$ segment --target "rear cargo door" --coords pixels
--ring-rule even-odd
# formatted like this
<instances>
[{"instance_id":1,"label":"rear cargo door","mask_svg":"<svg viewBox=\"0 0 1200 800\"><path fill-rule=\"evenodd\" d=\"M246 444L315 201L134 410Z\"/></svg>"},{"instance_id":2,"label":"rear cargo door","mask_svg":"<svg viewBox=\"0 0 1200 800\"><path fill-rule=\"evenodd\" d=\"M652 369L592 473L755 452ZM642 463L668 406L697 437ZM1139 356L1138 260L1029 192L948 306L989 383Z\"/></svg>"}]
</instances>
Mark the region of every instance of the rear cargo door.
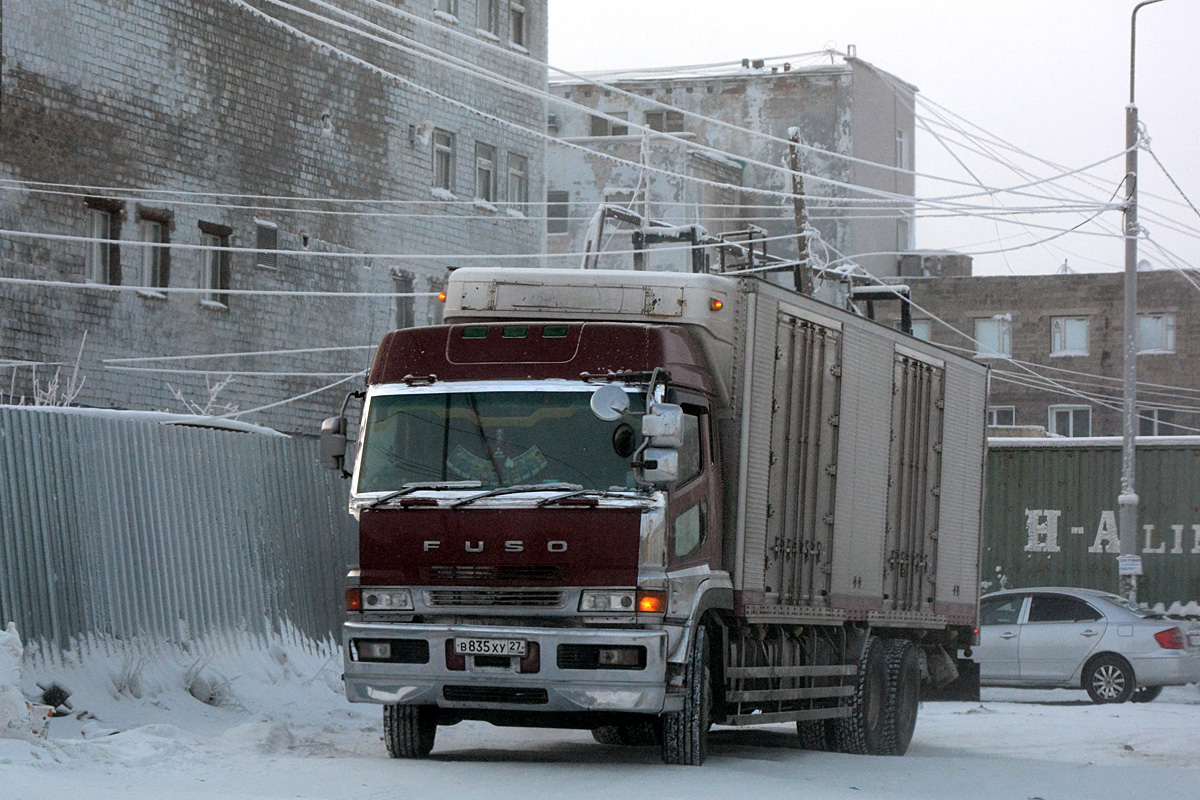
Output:
<instances>
[{"instance_id":1,"label":"rear cargo door","mask_svg":"<svg viewBox=\"0 0 1200 800\"><path fill-rule=\"evenodd\" d=\"M883 592L884 608L901 611L931 611L935 598L939 507L941 491L944 407L944 363L898 346L894 356L888 476L888 495L885 535Z\"/></svg>"},{"instance_id":2,"label":"rear cargo door","mask_svg":"<svg viewBox=\"0 0 1200 800\"><path fill-rule=\"evenodd\" d=\"M770 400L770 451L768 456L765 579L767 602L782 605L826 605L830 587L830 558L832 542L841 380L841 333L838 327L802 317L781 305L776 326L772 396Z\"/></svg>"}]
</instances>

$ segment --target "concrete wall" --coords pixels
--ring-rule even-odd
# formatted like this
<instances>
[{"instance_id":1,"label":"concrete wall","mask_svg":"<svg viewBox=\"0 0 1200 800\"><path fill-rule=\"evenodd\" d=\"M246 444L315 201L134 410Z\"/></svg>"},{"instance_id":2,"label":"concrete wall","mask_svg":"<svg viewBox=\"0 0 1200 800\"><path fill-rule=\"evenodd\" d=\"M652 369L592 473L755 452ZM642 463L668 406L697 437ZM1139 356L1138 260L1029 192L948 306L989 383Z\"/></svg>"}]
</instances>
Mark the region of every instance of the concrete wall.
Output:
<instances>
[{"instance_id":1,"label":"concrete wall","mask_svg":"<svg viewBox=\"0 0 1200 800\"><path fill-rule=\"evenodd\" d=\"M538 209L473 206L475 141L496 146L499 197L506 197L507 153L527 157L530 199L544 197L543 140L502 123L540 132L545 123L545 101L509 91L408 52L400 52L255 0L253 5L410 84L315 46L231 0L7 0L2 6L3 91L0 95L0 179L67 185L55 193L30 184L5 184L0 194L0 229L72 237L88 236L86 196L119 202L121 283L137 281L139 217L148 211L170 220L170 288L199 286L201 221L229 227L233 248L255 248L257 219L277 224L280 255L275 269L261 268L253 252L230 255L230 288L327 292L438 292L451 266L457 254L540 253L545 234ZM25 398L62 363L69 372L86 331L81 370L87 379L76 402L99 407L183 410L168 384L201 406L209 399L205 375L119 372L103 359L352 346L358 350L138 365L212 369L212 382L235 371L320 372L325 376L237 376L219 395L218 404L250 409L311 391L368 365L372 345L402 317L421 324L441 317L435 299L230 296L226 308L201 303L198 295L115 292L83 286L86 243L0 234L0 277L69 282L69 288L0 284L0 393ZM459 20L436 16L434 0L410 0L396 7L431 23L423 25L358 0L342 0L338 6L412 41L535 87L545 87L546 0L527 0L527 50L510 44L508 4L502 2L500 36L494 40L475 30L475 0L461 0ZM345 386L245 418L281 429L312 431L339 401ZM455 133L454 199L432 192L431 144L424 134L433 126ZM306 198L352 198L394 205L316 204ZM444 94L468 108L435 98L429 92ZM540 64L519 61L526 52Z\"/></svg>"}]
</instances>

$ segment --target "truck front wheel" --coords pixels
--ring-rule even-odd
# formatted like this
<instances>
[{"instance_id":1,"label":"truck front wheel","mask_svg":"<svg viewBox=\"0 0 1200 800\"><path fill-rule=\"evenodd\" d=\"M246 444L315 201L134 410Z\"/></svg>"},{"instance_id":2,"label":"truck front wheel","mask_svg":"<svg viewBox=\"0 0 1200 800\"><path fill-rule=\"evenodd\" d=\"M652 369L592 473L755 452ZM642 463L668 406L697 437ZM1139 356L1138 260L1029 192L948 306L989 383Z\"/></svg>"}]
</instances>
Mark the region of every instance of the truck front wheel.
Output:
<instances>
[{"instance_id":1,"label":"truck front wheel","mask_svg":"<svg viewBox=\"0 0 1200 800\"><path fill-rule=\"evenodd\" d=\"M434 745L437 723L437 708L432 706L386 705L383 709L384 738L389 755L393 758L423 758L429 755Z\"/></svg>"},{"instance_id":2,"label":"truck front wheel","mask_svg":"<svg viewBox=\"0 0 1200 800\"><path fill-rule=\"evenodd\" d=\"M707 754L707 743L712 711L712 696L709 643L705 627L701 625L697 628L685 674L685 689L683 710L663 715L662 746L661 750L664 763L669 764L697 766L703 764Z\"/></svg>"}]
</instances>

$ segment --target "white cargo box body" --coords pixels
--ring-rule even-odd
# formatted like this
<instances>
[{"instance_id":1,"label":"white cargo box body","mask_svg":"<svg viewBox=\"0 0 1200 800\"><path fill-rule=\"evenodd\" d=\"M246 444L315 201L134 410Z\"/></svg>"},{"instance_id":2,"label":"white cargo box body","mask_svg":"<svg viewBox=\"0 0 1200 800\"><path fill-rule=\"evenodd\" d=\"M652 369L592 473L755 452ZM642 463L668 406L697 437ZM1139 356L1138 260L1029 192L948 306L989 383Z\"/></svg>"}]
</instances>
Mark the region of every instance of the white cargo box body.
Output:
<instances>
[{"instance_id":1,"label":"white cargo box body","mask_svg":"<svg viewBox=\"0 0 1200 800\"><path fill-rule=\"evenodd\" d=\"M975 622L982 501L987 370L977 363L868 320L758 279L624 271L464 269L453 272L447 290L445 321L539 319L678 324L690 330L708 358L716 387L725 484L726 564L746 617L756 621L803 622L870 620L873 624L931 628ZM713 299L725 306L714 314Z\"/></svg>"}]
</instances>

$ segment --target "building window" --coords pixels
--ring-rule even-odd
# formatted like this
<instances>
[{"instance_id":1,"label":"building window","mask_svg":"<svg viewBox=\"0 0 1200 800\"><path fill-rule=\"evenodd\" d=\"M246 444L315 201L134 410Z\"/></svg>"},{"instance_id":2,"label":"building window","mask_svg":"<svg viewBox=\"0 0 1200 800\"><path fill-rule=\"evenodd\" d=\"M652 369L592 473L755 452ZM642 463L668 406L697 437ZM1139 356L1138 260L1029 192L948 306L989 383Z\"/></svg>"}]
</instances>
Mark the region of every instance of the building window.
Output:
<instances>
[{"instance_id":1,"label":"building window","mask_svg":"<svg viewBox=\"0 0 1200 800\"><path fill-rule=\"evenodd\" d=\"M593 114L591 120L591 136L624 136L629 134L628 119L628 111L606 111L607 116L617 118L613 120Z\"/></svg>"},{"instance_id":2,"label":"building window","mask_svg":"<svg viewBox=\"0 0 1200 800\"><path fill-rule=\"evenodd\" d=\"M454 152L455 140L454 134L440 129L434 129L432 139L433 188L453 192L453 185Z\"/></svg>"},{"instance_id":3,"label":"building window","mask_svg":"<svg viewBox=\"0 0 1200 800\"><path fill-rule=\"evenodd\" d=\"M912 231L913 227L912 220L906 213L902 212L897 222L896 243L897 253L905 253L912 250Z\"/></svg>"},{"instance_id":4,"label":"building window","mask_svg":"<svg viewBox=\"0 0 1200 800\"><path fill-rule=\"evenodd\" d=\"M547 233L552 234L568 233L569 228L569 204L570 196L568 191L550 190L547 193Z\"/></svg>"},{"instance_id":5,"label":"building window","mask_svg":"<svg viewBox=\"0 0 1200 800\"><path fill-rule=\"evenodd\" d=\"M646 124L651 130L662 132L675 133L684 131L684 113L677 111L660 111L646 111Z\"/></svg>"},{"instance_id":6,"label":"building window","mask_svg":"<svg viewBox=\"0 0 1200 800\"><path fill-rule=\"evenodd\" d=\"M1056 405L1049 407L1048 426L1050 433L1068 437L1087 437L1091 435L1091 409L1087 406Z\"/></svg>"},{"instance_id":7,"label":"building window","mask_svg":"<svg viewBox=\"0 0 1200 800\"><path fill-rule=\"evenodd\" d=\"M230 254L228 250L219 248L229 248L232 229L226 226L200 221L199 226L201 233L200 268L200 288L207 290L202 297L202 303L228 307L230 281Z\"/></svg>"},{"instance_id":8,"label":"building window","mask_svg":"<svg viewBox=\"0 0 1200 800\"><path fill-rule=\"evenodd\" d=\"M256 220L256 242L255 247L257 251L256 256L256 266L272 270L277 268L277 253L261 251L274 251L278 249L278 227L273 223Z\"/></svg>"},{"instance_id":9,"label":"building window","mask_svg":"<svg viewBox=\"0 0 1200 800\"><path fill-rule=\"evenodd\" d=\"M1053 317L1052 322L1052 337L1051 356L1086 356L1089 352L1088 334L1089 330L1089 321L1087 317Z\"/></svg>"},{"instance_id":10,"label":"building window","mask_svg":"<svg viewBox=\"0 0 1200 800\"><path fill-rule=\"evenodd\" d=\"M458 16L458 0L438 0L437 10L449 16L456 17Z\"/></svg>"},{"instance_id":11,"label":"building window","mask_svg":"<svg viewBox=\"0 0 1200 800\"><path fill-rule=\"evenodd\" d=\"M528 192L527 159L523 156L512 153L508 153L508 160L507 200L510 204L518 206L518 210L524 211L524 207L528 202Z\"/></svg>"},{"instance_id":12,"label":"building window","mask_svg":"<svg viewBox=\"0 0 1200 800\"><path fill-rule=\"evenodd\" d=\"M119 246L117 243L120 238L120 217L123 207L122 202L100 198L86 198L85 203L87 211L88 239L85 261L85 280L90 283L116 285L121 285Z\"/></svg>"},{"instance_id":13,"label":"building window","mask_svg":"<svg viewBox=\"0 0 1200 800\"><path fill-rule=\"evenodd\" d=\"M414 279L412 274L404 271L394 271L392 274L393 290L396 294L394 314L394 328L399 330L415 326L414 296Z\"/></svg>"},{"instance_id":14,"label":"building window","mask_svg":"<svg viewBox=\"0 0 1200 800\"><path fill-rule=\"evenodd\" d=\"M510 39L511 43L520 47L526 47L526 9L523 4L513 3L510 6Z\"/></svg>"},{"instance_id":15,"label":"building window","mask_svg":"<svg viewBox=\"0 0 1200 800\"><path fill-rule=\"evenodd\" d=\"M138 277L138 284L151 289L165 288L169 286L170 256L169 243L171 216L169 212L149 209L139 209L139 224L141 241L146 245L141 248L140 259L140 273Z\"/></svg>"},{"instance_id":16,"label":"building window","mask_svg":"<svg viewBox=\"0 0 1200 800\"><path fill-rule=\"evenodd\" d=\"M475 198L492 203L495 199L495 190L496 172L495 168L496 154L496 147L476 142L475 148Z\"/></svg>"},{"instance_id":17,"label":"building window","mask_svg":"<svg viewBox=\"0 0 1200 800\"><path fill-rule=\"evenodd\" d=\"M926 342L932 341L932 320L928 319L914 319L911 321L912 331L912 335L916 338Z\"/></svg>"},{"instance_id":18,"label":"building window","mask_svg":"<svg viewBox=\"0 0 1200 800\"><path fill-rule=\"evenodd\" d=\"M976 319L975 324L975 337L977 344L976 357L1011 357L1012 353L1011 340L1011 316L1006 315L997 315L987 319Z\"/></svg>"},{"instance_id":19,"label":"building window","mask_svg":"<svg viewBox=\"0 0 1200 800\"><path fill-rule=\"evenodd\" d=\"M907 150L905 132L902 130L896 130L896 144L895 161L897 168L904 170L908 169Z\"/></svg>"},{"instance_id":20,"label":"building window","mask_svg":"<svg viewBox=\"0 0 1200 800\"><path fill-rule=\"evenodd\" d=\"M1015 425L1015 406L993 406L988 408L987 413L989 426L1011 426Z\"/></svg>"},{"instance_id":21,"label":"building window","mask_svg":"<svg viewBox=\"0 0 1200 800\"><path fill-rule=\"evenodd\" d=\"M1159 354L1175 352L1175 341L1176 319L1173 313L1138 315L1137 345L1139 354Z\"/></svg>"},{"instance_id":22,"label":"building window","mask_svg":"<svg viewBox=\"0 0 1200 800\"><path fill-rule=\"evenodd\" d=\"M495 37L499 37L499 17L498 8L499 0L478 0L477 13L477 28L481 31Z\"/></svg>"},{"instance_id":23,"label":"building window","mask_svg":"<svg viewBox=\"0 0 1200 800\"><path fill-rule=\"evenodd\" d=\"M1187 433L1182 426L1178 425L1178 412L1172 409L1156 408L1140 408L1138 412L1139 423L1138 436L1158 436L1181 435Z\"/></svg>"}]
</instances>

